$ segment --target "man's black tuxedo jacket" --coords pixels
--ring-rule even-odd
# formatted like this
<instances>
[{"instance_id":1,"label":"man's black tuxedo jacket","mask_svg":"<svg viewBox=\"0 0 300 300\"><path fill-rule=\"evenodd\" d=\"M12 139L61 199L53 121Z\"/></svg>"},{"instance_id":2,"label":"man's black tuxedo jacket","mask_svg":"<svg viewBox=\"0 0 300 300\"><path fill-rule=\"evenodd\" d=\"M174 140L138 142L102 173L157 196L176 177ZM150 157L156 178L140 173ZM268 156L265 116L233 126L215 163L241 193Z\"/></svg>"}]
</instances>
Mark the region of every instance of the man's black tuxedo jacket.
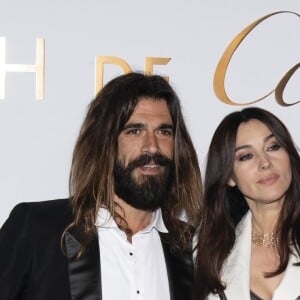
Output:
<instances>
[{"instance_id":1,"label":"man's black tuxedo jacket","mask_svg":"<svg viewBox=\"0 0 300 300\"><path fill-rule=\"evenodd\" d=\"M0 230L0 300L7 300L101 300L101 283L100 260L98 238L94 239L85 254L77 260L74 256L80 247L80 243L75 232L67 232L65 239L66 255L62 252L60 239L64 229L72 221L72 213L68 199L29 203L21 203L13 209L8 219ZM169 280L171 300L191 300L193 275L192 246L180 255L173 255L170 251L169 246L164 241L163 234L160 234L164 251ZM118 282L115 287L118 288Z\"/></svg>"}]
</instances>

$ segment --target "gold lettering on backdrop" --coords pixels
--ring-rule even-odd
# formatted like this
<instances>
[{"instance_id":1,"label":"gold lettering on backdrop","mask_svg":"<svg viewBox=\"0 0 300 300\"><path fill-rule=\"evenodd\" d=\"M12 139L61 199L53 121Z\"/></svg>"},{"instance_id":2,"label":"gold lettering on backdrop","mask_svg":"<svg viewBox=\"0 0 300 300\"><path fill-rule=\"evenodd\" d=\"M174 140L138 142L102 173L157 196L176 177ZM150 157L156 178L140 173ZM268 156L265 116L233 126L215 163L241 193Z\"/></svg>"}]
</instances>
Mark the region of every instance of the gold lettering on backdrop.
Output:
<instances>
[{"instance_id":1,"label":"gold lettering on backdrop","mask_svg":"<svg viewBox=\"0 0 300 300\"><path fill-rule=\"evenodd\" d=\"M0 99L5 99L5 92L6 72L32 72L36 74L36 99L41 101L44 97L44 89L45 67L45 43L44 39L40 38L36 39L36 63L32 65L18 64L6 64L6 41L5 37L0 37Z\"/></svg>"},{"instance_id":2,"label":"gold lettering on backdrop","mask_svg":"<svg viewBox=\"0 0 300 300\"><path fill-rule=\"evenodd\" d=\"M145 74L153 74L153 66L156 65L167 65L169 63L170 59L170 58L151 57L146 57L145 60L145 64L144 68L145 70ZM168 81L169 79L168 75L163 77Z\"/></svg>"},{"instance_id":3,"label":"gold lettering on backdrop","mask_svg":"<svg viewBox=\"0 0 300 300\"><path fill-rule=\"evenodd\" d=\"M300 15L294 12L288 11L279 11L267 15L260 18L249 25L245 28L238 34L234 38L224 52L222 56L217 65L214 76L213 84L215 93L218 98L223 102L230 105L247 105L255 103L260 101L264 99L274 92L275 92L275 98L278 104L282 106L288 106L293 105L299 102L299 101L291 104L287 104L283 99L283 95L284 89L288 81L299 67L299 64L297 64L290 69L283 77L275 88L260 98L246 103L240 104L231 100L228 96L225 89L225 78L227 69L232 57L234 53L242 42L251 31L262 22L267 19L277 14L286 13L295 15L300 18Z\"/></svg>"},{"instance_id":4,"label":"gold lettering on backdrop","mask_svg":"<svg viewBox=\"0 0 300 300\"><path fill-rule=\"evenodd\" d=\"M282 106L290 106L299 103L300 101L295 102L290 104L286 103L283 98L283 93L286 86L289 80L292 76L300 67L300 63L298 63L289 70L283 77L278 84L275 89L275 98L278 104Z\"/></svg>"},{"instance_id":5,"label":"gold lettering on backdrop","mask_svg":"<svg viewBox=\"0 0 300 300\"><path fill-rule=\"evenodd\" d=\"M103 85L103 81L104 65L107 64L112 64L117 65L123 70L124 74L128 73L132 70L131 69L128 63L122 59L117 57L111 56L96 56L95 67L95 92L96 94L102 89Z\"/></svg>"},{"instance_id":6,"label":"gold lettering on backdrop","mask_svg":"<svg viewBox=\"0 0 300 300\"><path fill-rule=\"evenodd\" d=\"M130 65L124 60L118 57L110 56L96 56L95 63L95 94L96 94L101 90L103 86L104 81L103 83L104 65L107 64L113 64L119 66L122 70L124 74L128 73L132 71ZM170 60L170 58L153 57L146 57L145 59L144 66L145 70L144 71L145 74L153 74L153 66L156 65L167 65ZM169 79L166 75L165 79L167 80Z\"/></svg>"}]
</instances>

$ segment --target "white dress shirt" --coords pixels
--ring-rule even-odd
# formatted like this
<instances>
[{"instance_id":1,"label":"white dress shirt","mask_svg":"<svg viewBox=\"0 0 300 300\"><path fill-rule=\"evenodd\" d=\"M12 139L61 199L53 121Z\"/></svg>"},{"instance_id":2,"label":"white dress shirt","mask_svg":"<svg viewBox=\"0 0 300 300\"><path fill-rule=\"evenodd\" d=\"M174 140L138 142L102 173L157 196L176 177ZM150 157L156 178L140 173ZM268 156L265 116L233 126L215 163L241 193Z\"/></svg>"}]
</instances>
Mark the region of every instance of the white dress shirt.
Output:
<instances>
[{"instance_id":1,"label":"white dress shirt","mask_svg":"<svg viewBox=\"0 0 300 300\"><path fill-rule=\"evenodd\" d=\"M126 234L120 230L108 211L102 207L99 212L97 222L99 240L101 267L101 283L103 300L166 300L170 299L169 285L167 272L164 255L158 231L163 232L168 232L164 224L160 210L154 211L151 222L146 228L132 236L132 243L128 242Z\"/></svg>"}]
</instances>

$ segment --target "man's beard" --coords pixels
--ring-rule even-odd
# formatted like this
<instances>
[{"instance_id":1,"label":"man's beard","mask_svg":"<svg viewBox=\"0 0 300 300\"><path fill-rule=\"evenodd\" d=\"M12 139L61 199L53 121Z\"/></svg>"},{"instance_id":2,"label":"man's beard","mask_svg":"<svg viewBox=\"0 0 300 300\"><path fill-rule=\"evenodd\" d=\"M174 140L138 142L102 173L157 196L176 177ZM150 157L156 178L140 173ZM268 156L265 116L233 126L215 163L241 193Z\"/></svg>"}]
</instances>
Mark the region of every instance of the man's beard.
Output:
<instances>
[{"instance_id":1,"label":"man's beard","mask_svg":"<svg viewBox=\"0 0 300 300\"><path fill-rule=\"evenodd\" d=\"M160 154L148 155L150 154L144 154L129 163L126 168L119 160L115 163L114 171L115 191L116 195L126 202L128 204L137 209L153 211L161 206L163 202L167 197L174 177L174 164L172 160ZM149 164L151 162L163 168L163 171L156 175L140 175L135 178L133 173L136 168Z\"/></svg>"}]
</instances>

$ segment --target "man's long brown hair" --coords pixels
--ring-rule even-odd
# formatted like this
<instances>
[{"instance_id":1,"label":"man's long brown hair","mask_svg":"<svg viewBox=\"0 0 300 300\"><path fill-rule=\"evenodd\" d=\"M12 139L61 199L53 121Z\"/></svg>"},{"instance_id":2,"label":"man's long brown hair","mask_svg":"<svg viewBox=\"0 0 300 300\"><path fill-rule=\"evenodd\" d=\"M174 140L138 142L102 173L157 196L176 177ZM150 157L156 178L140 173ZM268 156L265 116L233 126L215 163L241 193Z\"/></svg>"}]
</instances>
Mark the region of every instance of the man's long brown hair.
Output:
<instances>
[{"instance_id":1,"label":"man's long brown hair","mask_svg":"<svg viewBox=\"0 0 300 300\"><path fill-rule=\"evenodd\" d=\"M115 204L113 200L114 188L114 182L113 171L118 152L118 137L134 110L140 98L153 98L159 100L165 100L170 112L175 130L174 145L175 180L169 188L169 197L163 201L162 213L164 221L170 233L170 243L173 249L182 249L191 236L188 232L189 226L178 219L179 214L184 211L191 222L195 221L199 212L201 193L201 183L200 172L196 153L182 116L179 99L173 89L165 79L156 75L148 75L132 72L118 77L110 81L90 104L76 143L73 155L70 177L70 187L71 203L74 215L73 221L66 230L75 227L80 230L82 247L81 254L88 244L96 235L95 221L100 207L105 207L116 219Z\"/></svg>"}]
</instances>

